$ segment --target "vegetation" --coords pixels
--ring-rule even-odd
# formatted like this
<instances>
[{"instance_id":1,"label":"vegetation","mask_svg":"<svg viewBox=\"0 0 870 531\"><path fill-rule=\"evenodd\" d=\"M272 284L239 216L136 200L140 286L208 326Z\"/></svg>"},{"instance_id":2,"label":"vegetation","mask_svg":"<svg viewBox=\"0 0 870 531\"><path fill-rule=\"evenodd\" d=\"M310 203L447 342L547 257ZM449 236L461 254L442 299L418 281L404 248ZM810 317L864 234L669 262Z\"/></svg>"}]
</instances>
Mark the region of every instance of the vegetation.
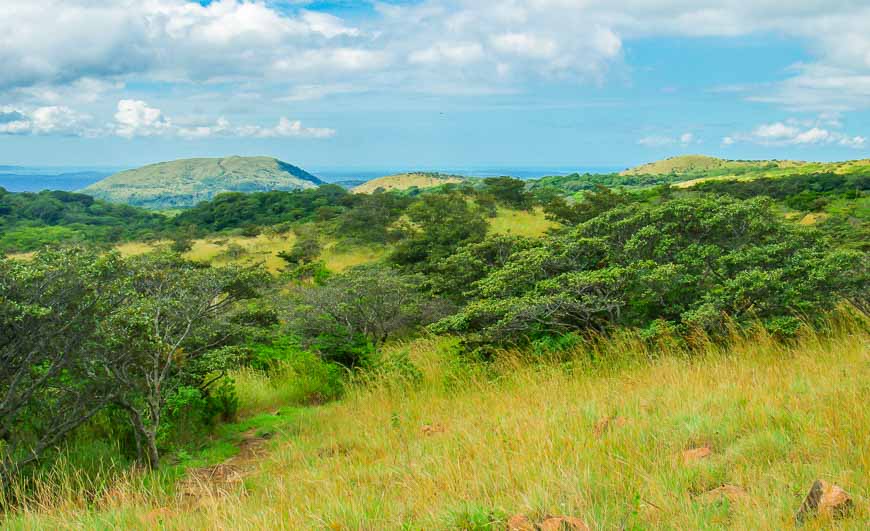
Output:
<instances>
[{"instance_id":1,"label":"vegetation","mask_svg":"<svg viewBox=\"0 0 870 531\"><path fill-rule=\"evenodd\" d=\"M92 241L115 242L148 237L160 232L164 220L163 216L142 211L132 207L107 203L82 194L57 191L45 191L37 193L10 193L0 187L0 252L26 252L51 244Z\"/></svg>"},{"instance_id":2,"label":"vegetation","mask_svg":"<svg viewBox=\"0 0 870 531\"><path fill-rule=\"evenodd\" d=\"M335 185L306 190L222 194L172 217L125 206L102 218L115 236L93 229L77 241L37 245L31 255L0 258L0 515L4 527L194 527L504 528L509 515L572 514L598 527L784 527L815 477L838 482L855 495L856 507L842 522L846 527L866 519L867 466L859 451L868 423L862 402L870 305L866 175L859 164L844 163L836 173L809 162L778 176L703 179L682 187L647 180L647 175L602 176L548 180L530 184L506 176L404 191L352 194ZM101 202L85 195L46 193L0 195L17 208L0 212L7 227L39 222L64 232L97 215ZM62 205L55 225L47 224L54 200ZM719 165L707 173L750 167ZM758 172L786 171L776 164Z\"/></svg>"}]
</instances>

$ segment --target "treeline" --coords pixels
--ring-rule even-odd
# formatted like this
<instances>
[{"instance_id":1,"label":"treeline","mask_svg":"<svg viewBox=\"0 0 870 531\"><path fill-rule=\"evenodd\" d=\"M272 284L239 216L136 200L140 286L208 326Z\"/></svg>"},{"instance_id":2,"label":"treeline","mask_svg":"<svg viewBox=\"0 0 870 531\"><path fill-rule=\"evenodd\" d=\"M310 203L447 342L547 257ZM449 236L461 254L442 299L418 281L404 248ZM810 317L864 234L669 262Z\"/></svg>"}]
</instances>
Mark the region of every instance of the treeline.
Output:
<instances>
[{"instance_id":1,"label":"treeline","mask_svg":"<svg viewBox=\"0 0 870 531\"><path fill-rule=\"evenodd\" d=\"M151 237L162 230L165 224L164 216L129 206L109 203L97 200L87 195L61 191L45 191L37 193L11 193L0 187L0 252L33 250L48 244L79 242L110 242Z\"/></svg>"},{"instance_id":2,"label":"treeline","mask_svg":"<svg viewBox=\"0 0 870 531\"><path fill-rule=\"evenodd\" d=\"M819 211L824 209L832 199L842 198L849 199L857 199L870 188L870 173L861 174L813 173L802 175L793 175L777 178L760 178L747 181L727 180L715 180L698 183L692 188L697 191L727 195L742 199L763 195L783 202L788 207L803 211Z\"/></svg>"}]
</instances>

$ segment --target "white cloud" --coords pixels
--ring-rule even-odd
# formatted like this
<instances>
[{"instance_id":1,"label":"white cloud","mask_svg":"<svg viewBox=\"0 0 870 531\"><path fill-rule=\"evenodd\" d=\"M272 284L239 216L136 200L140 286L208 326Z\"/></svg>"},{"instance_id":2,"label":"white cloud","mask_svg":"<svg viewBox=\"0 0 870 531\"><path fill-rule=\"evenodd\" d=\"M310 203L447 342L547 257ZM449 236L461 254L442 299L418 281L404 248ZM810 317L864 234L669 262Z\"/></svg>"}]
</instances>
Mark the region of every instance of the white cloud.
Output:
<instances>
[{"instance_id":1,"label":"white cloud","mask_svg":"<svg viewBox=\"0 0 870 531\"><path fill-rule=\"evenodd\" d=\"M866 138L861 136L847 134L835 129L840 127L839 121L832 121L827 117L823 116L815 121L803 121L791 119L784 122L777 122L760 125L748 133L737 133L722 138L722 145L729 146L740 142L771 146L787 146L838 145L853 148L863 148L866 144Z\"/></svg>"},{"instance_id":2,"label":"white cloud","mask_svg":"<svg viewBox=\"0 0 870 531\"><path fill-rule=\"evenodd\" d=\"M527 90L536 80L601 83L611 71L622 71L624 42L639 38L729 36L771 33L805 41L815 57L811 63L796 65L783 82L742 88L749 98L796 109L833 112L870 107L870 3L856 0L616 0L605 2L586 0L425 0L404 4L374 2L375 16L349 19L312 10L306 0L215 0L206 6L187 0L0 0L0 94L26 98L33 106L65 106L85 102L95 104L126 85L151 82L184 83L194 87L229 82L246 90L288 94L284 102L312 100L323 94L387 88L407 92L486 94ZM160 130L160 122L146 126L137 122L119 127L132 136ZM311 87L351 87L329 92Z\"/></svg>"},{"instance_id":3,"label":"white cloud","mask_svg":"<svg viewBox=\"0 0 870 531\"><path fill-rule=\"evenodd\" d=\"M274 127L264 127L257 125L234 126L226 119L222 117L210 124L202 120L195 120L191 123L177 124L163 114L161 110L150 106L147 102L136 100L123 100L118 102L118 111L115 115L114 133L125 138L144 136L178 136L185 139L199 139L218 136L233 137L278 138L313 138L317 139L330 138L336 134L335 130L327 128L313 128L303 126L301 122L282 117Z\"/></svg>"},{"instance_id":4,"label":"white cloud","mask_svg":"<svg viewBox=\"0 0 870 531\"><path fill-rule=\"evenodd\" d=\"M116 123L115 131L120 137L130 138L141 136L159 136L172 130L172 122L164 116L160 110L149 106L146 102L139 100L120 100L117 106L117 111L114 116Z\"/></svg>"},{"instance_id":5,"label":"white cloud","mask_svg":"<svg viewBox=\"0 0 870 531\"><path fill-rule=\"evenodd\" d=\"M17 135L40 135L89 136L95 133L88 126L91 121L91 117L85 114L77 112L65 106L47 106L28 109L20 109L7 106L0 108L0 134Z\"/></svg>"}]
</instances>

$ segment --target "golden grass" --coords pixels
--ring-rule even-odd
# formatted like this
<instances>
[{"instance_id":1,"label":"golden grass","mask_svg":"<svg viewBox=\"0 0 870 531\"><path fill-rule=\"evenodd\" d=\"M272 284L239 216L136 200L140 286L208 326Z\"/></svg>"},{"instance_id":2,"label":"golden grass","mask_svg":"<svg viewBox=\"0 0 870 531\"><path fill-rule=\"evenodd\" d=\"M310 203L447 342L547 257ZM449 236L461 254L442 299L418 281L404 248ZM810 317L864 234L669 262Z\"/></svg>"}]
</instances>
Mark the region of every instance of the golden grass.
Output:
<instances>
[{"instance_id":1,"label":"golden grass","mask_svg":"<svg viewBox=\"0 0 870 531\"><path fill-rule=\"evenodd\" d=\"M254 237L228 236L217 236L194 240L192 247L184 256L191 260L211 263L217 265L262 263L269 272L275 274L280 272L286 267L286 262L278 256L278 252L291 250L297 236L291 233L281 234L263 234ZM326 243L321 257L329 270L340 273L350 267L378 260L388 252L387 247L340 247L334 240ZM115 247L124 256L133 256L151 252L169 242L128 242ZM231 247L242 248L241 254L231 254Z\"/></svg>"},{"instance_id":2,"label":"golden grass","mask_svg":"<svg viewBox=\"0 0 870 531\"><path fill-rule=\"evenodd\" d=\"M595 529L780 529L793 527L792 517L813 480L820 478L842 485L856 500L854 515L836 524L843 529L863 529L870 516L870 451L866 448L870 417L866 402L870 386L870 336L862 326L852 326L826 337L809 334L793 347L785 347L761 332L723 349L712 346L691 356L673 347L647 348L631 337L614 340L592 350L578 350L569 362L531 363L521 355L505 353L500 363L487 367L464 362L450 354L450 340L421 340L397 348L407 352L424 377L417 385L397 384L389 375L364 387L355 387L343 401L313 410L271 445L271 452L252 465L241 489L189 503L158 492L143 491L140 483L118 487L114 498L101 501L94 511L74 502L56 507L34 507L6 522L13 529L62 528L149 528L154 514L167 529L455 529L467 514L492 514L496 529L504 528L503 516L522 512L534 518L549 514L570 514L584 519ZM733 503L707 500L701 495L726 483L746 489L748 498ZM688 465L681 460L682 450L705 445L713 449L711 457ZM608 416L624 418L596 436L596 424ZM807 529L828 529L832 522L809 522ZM618 358L622 369L606 369Z\"/></svg>"},{"instance_id":3,"label":"golden grass","mask_svg":"<svg viewBox=\"0 0 870 531\"><path fill-rule=\"evenodd\" d=\"M401 174L381 177L362 184L354 188L351 192L369 194L374 192L379 189L386 191L398 191L405 190L415 187L423 189L429 188L451 183L458 184L464 182L464 178L457 176L414 173Z\"/></svg>"},{"instance_id":4,"label":"golden grass","mask_svg":"<svg viewBox=\"0 0 870 531\"><path fill-rule=\"evenodd\" d=\"M544 211L540 208L536 208L532 211L514 210L499 207L495 218L490 219L490 233L495 234L534 237L539 237L545 234L548 229L558 226L558 224L545 218Z\"/></svg>"}]
</instances>

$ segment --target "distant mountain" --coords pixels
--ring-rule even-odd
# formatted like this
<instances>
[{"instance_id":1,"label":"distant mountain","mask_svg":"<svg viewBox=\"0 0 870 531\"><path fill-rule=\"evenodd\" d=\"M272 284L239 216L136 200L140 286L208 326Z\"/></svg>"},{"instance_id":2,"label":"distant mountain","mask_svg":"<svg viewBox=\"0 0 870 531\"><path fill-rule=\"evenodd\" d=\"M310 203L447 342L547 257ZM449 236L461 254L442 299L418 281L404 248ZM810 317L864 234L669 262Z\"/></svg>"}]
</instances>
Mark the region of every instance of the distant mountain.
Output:
<instances>
[{"instance_id":1,"label":"distant mountain","mask_svg":"<svg viewBox=\"0 0 870 531\"><path fill-rule=\"evenodd\" d=\"M44 190L54 190L71 191L83 188L109 176L111 172L91 171L80 171L54 174L32 173L28 168L14 167L0 167L0 186L10 192L38 192ZM14 169L10 174L3 168Z\"/></svg>"},{"instance_id":2,"label":"distant mountain","mask_svg":"<svg viewBox=\"0 0 870 531\"><path fill-rule=\"evenodd\" d=\"M180 160L149 165L142 168L120 172L85 188L80 191L100 199L154 209L181 208L189 207L225 192L251 192L276 190L285 191L313 188L323 184L321 180L300 168L270 157L229 157L225 158L201 158Z\"/></svg>"},{"instance_id":3,"label":"distant mountain","mask_svg":"<svg viewBox=\"0 0 870 531\"><path fill-rule=\"evenodd\" d=\"M372 193L378 190L389 191L397 191L406 190L412 188L430 188L451 183L460 183L465 182L467 178L455 175L448 175L437 173L428 173L416 172L414 173L406 173L382 177L366 182L352 189L353 193Z\"/></svg>"}]
</instances>

